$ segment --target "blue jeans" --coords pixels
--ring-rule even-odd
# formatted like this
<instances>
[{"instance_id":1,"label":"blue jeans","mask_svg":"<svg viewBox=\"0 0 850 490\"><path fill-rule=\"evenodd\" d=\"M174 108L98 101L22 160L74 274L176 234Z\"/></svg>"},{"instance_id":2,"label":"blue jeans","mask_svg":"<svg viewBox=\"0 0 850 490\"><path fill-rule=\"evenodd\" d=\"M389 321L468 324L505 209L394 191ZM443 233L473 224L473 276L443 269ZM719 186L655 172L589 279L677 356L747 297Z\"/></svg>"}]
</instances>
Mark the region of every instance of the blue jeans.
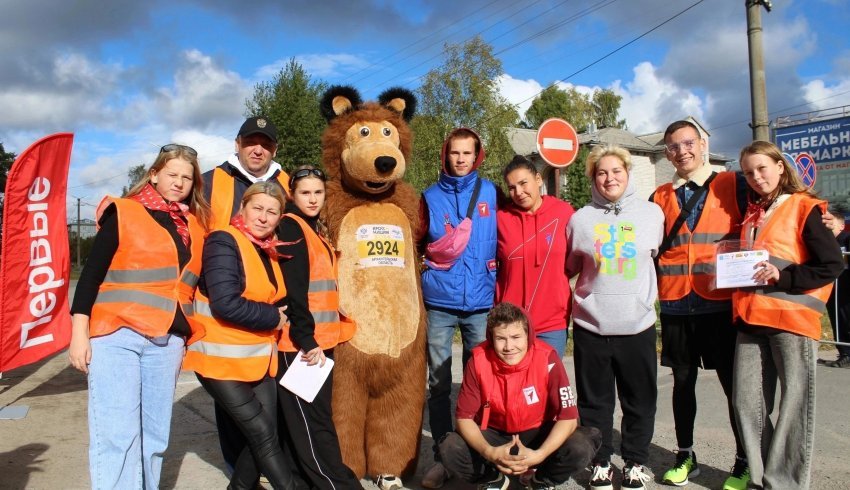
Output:
<instances>
[{"instance_id":1,"label":"blue jeans","mask_svg":"<svg viewBox=\"0 0 850 490\"><path fill-rule=\"evenodd\" d=\"M738 426L750 468L751 484L766 489L809 489L815 426L815 376L816 340L776 329L774 333L753 334L739 331L736 345L734 371L733 402ZM777 410L778 414L773 414L777 380L781 388L781 396ZM776 424L772 423L771 414L776 415Z\"/></svg>"},{"instance_id":2,"label":"blue jeans","mask_svg":"<svg viewBox=\"0 0 850 490\"><path fill-rule=\"evenodd\" d=\"M89 455L92 489L158 489L163 456L168 444L173 401L177 378L184 353L184 338L171 335L150 339L128 328L122 328L110 334L91 339L92 356L88 376L89 399L88 412L90 439Z\"/></svg>"},{"instance_id":3,"label":"blue jeans","mask_svg":"<svg viewBox=\"0 0 850 490\"><path fill-rule=\"evenodd\" d=\"M453 430L453 419L451 410L452 369L452 342L456 326L460 328L463 346L462 360L465 367L470 355L471 349L485 340L487 311L465 312L454 310L426 308L427 316L428 360L429 374L428 378L429 388L428 406L429 410L429 421L435 452L442 437Z\"/></svg>"},{"instance_id":4,"label":"blue jeans","mask_svg":"<svg viewBox=\"0 0 850 490\"><path fill-rule=\"evenodd\" d=\"M565 353L567 338L567 328L549 331L542 333L536 333L537 338L545 342L555 349L559 357L563 359Z\"/></svg>"}]
</instances>

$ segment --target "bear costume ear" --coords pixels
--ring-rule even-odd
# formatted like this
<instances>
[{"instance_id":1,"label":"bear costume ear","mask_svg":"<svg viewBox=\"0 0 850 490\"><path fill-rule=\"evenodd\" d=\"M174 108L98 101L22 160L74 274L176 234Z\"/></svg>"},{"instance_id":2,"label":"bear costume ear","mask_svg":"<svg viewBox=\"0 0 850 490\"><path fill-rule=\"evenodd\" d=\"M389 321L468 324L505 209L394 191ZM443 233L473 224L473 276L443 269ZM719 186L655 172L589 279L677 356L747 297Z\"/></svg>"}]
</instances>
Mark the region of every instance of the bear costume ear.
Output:
<instances>
[{"instance_id":1,"label":"bear costume ear","mask_svg":"<svg viewBox=\"0 0 850 490\"><path fill-rule=\"evenodd\" d=\"M354 87L337 85L329 88L324 94L320 103L320 109L323 115L328 122L336 117L356 108L361 105L362 100L358 91Z\"/></svg>"},{"instance_id":2,"label":"bear costume ear","mask_svg":"<svg viewBox=\"0 0 850 490\"><path fill-rule=\"evenodd\" d=\"M402 87L394 87L388 89L379 95L378 102L382 105L402 115L405 121L410 122L415 112L416 106L416 98L412 92Z\"/></svg>"}]
</instances>

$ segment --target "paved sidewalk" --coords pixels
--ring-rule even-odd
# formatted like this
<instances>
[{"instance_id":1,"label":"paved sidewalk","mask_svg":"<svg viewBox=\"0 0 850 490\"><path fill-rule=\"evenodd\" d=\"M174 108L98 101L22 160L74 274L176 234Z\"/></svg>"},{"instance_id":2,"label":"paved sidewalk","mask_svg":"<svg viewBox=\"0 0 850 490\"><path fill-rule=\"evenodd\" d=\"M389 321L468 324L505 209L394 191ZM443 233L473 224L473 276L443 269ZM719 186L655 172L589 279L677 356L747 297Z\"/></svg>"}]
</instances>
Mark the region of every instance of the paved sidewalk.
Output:
<instances>
[{"instance_id":1,"label":"paved sidewalk","mask_svg":"<svg viewBox=\"0 0 850 490\"><path fill-rule=\"evenodd\" d=\"M84 376L68 366L66 352L50 359L6 374L0 380L0 405L28 405L30 409L26 418L19 420L0 420L0 489L81 489L89 487L87 464L86 384ZM166 455L161 484L162 488L191 489L226 488L227 480L223 474L210 399L191 373L182 373L178 382L170 448ZM850 371L818 366L817 428L814 460L813 489L847 489L850 473L847 457L850 453L850 429L847 416L850 405ZM701 373L698 385L700 409L697 422L696 447L703 473L688 488L720 488L732 461L734 449L731 434L726 425L726 412L720 387L713 372ZM650 464L652 471L659 476L673 461L674 440L670 396L673 382L668 368L658 368L659 401ZM425 425L418 473L405 481L406 488L418 489L422 472L431 464L431 438ZM583 472L559 488L585 488L589 474ZM455 380L459 380L460 351L456 345L454 359ZM444 488L451 490L471 487L451 480ZM572 375L572 359L568 357L566 364ZM614 463L620 468L623 462L615 457ZM370 482L363 481L366 488L375 488ZM825 356L834 356L832 352L821 352Z\"/></svg>"}]
</instances>

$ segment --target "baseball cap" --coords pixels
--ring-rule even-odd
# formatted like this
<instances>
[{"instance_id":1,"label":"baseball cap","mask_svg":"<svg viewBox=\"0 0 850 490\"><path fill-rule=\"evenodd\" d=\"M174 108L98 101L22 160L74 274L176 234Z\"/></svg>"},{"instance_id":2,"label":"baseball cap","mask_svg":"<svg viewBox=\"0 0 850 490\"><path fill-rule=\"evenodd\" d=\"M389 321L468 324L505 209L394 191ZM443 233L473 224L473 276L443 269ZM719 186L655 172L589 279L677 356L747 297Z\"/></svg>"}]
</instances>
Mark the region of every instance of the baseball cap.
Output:
<instances>
[{"instance_id":1,"label":"baseball cap","mask_svg":"<svg viewBox=\"0 0 850 490\"><path fill-rule=\"evenodd\" d=\"M276 143L277 141L278 132L276 127L269 119L264 116L255 116L247 119L241 126L237 136L247 136L258 133L266 136Z\"/></svg>"}]
</instances>

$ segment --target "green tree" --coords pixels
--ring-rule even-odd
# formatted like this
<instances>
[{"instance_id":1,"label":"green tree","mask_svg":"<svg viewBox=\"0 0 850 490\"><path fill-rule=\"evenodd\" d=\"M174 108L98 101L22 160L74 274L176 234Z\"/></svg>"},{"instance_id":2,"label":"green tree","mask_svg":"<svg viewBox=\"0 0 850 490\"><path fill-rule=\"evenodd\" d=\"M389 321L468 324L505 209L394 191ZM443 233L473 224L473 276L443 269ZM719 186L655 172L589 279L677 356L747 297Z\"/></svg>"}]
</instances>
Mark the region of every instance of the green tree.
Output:
<instances>
[{"instance_id":1,"label":"green tree","mask_svg":"<svg viewBox=\"0 0 850 490\"><path fill-rule=\"evenodd\" d=\"M0 230L2 227L2 219L5 197L6 184L9 171L16 158L16 154L12 152L6 152L1 141L0 143ZM2 235L0 235L0 241L2 241Z\"/></svg>"},{"instance_id":2,"label":"green tree","mask_svg":"<svg viewBox=\"0 0 850 490\"><path fill-rule=\"evenodd\" d=\"M128 185L123 187L122 192L122 196L126 196L130 189L144 177L146 169L146 167L143 163L130 168L128 171Z\"/></svg>"},{"instance_id":3,"label":"green tree","mask_svg":"<svg viewBox=\"0 0 850 490\"><path fill-rule=\"evenodd\" d=\"M608 127L625 128L625 119L619 119L619 109L623 98L609 89L604 89L595 91L592 98L593 116L597 126L601 128Z\"/></svg>"},{"instance_id":4,"label":"green tree","mask_svg":"<svg viewBox=\"0 0 850 490\"><path fill-rule=\"evenodd\" d=\"M270 81L260 83L255 86L252 98L246 101L246 116L265 115L278 127L278 148L275 160L281 164L287 172L303 164L320 164L321 148L321 134L326 124L318 108L321 96L327 86L324 82L312 80L310 76L298 62L292 57L283 69Z\"/></svg>"},{"instance_id":5,"label":"green tree","mask_svg":"<svg viewBox=\"0 0 850 490\"><path fill-rule=\"evenodd\" d=\"M580 149L575 161L566 169L566 176L567 180L566 185L562 187L560 197L569 201L576 210L581 208L591 201L591 193L590 189L591 183L589 179L585 174L585 167L584 163L589 152L588 148L583 145Z\"/></svg>"},{"instance_id":6,"label":"green tree","mask_svg":"<svg viewBox=\"0 0 850 490\"><path fill-rule=\"evenodd\" d=\"M463 126L473 129L481 136L487 155L486 162L478 169L482 176L498 181L501 168L511 159L513 152L506 136L506 128L516 125L519 117L514 107L499 93L496 79L502 72L502 63L493 53L493 47L478 36L461 44L445 44L443 52L444 62L426 74L418 92L418 114L411 123L415 136L412 160L407 178L420 191L435 181L439 174L440 165L439 158L442 143L446 134L454 128Z\"/></svg>"},{"instance_id":7,"label":"green tree","mask_svg":"<svg viewBox=\"0 0 850 490\"><path fill-rule=\"evenodd\" d=\"M573 87L563 90L554 85L543 90L532 102L525 115L527 125L531 128L538 128L542 122L550 118L556 117L566 120L579 132L586 131L593 116L592 102L588 96L579 92Z\"/></svg>"},{"instance_id":8,"label":"green tree","mask_svg":"<svg viewBox=\"0 0 850 490\"><path fill-rule=\"evenodd\" d=\"M6 152L2 142L0 142L0 192L5 193L5 190L8 173L16 158L16 154L12 152Z\"/></svg>"},{"instance_id":9,"label":"green tree","mask_svg":"<svg viewBox=\"0 0 850 490\"><path fill-rule=\"evenodd\" d=\"M529 128L537 128L545 120L553 117L557 117L569 121L578 132L586 132L592 121L598 127L625 127L625 120L618 119L620 106L622 98L609 89L594 90L592 96L581 93L573 87L564 90L552 85L543 90L532 102L525 115L525 125Z\"/></svg>"}]
</instances>

